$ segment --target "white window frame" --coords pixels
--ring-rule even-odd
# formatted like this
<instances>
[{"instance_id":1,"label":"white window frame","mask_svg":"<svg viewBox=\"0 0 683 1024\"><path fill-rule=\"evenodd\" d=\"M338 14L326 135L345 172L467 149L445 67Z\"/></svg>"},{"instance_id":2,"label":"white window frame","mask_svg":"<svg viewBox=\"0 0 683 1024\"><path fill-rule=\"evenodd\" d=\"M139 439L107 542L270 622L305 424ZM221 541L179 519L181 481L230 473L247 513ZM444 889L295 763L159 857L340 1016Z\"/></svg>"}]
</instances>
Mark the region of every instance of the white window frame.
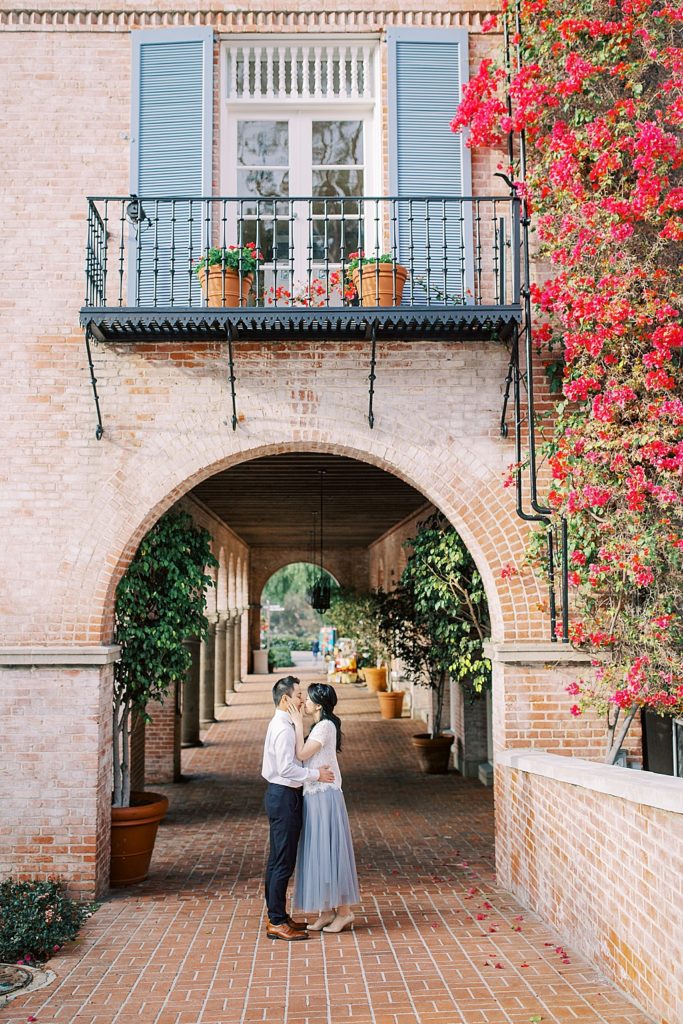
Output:
<instances>
[{"instance_id":1,"label":"white window frame","mask_svg":"<svg viewBox=\"0 0 683 1024\"><path fill-rule=\"evenodd\" d=\"M383 129L382 119L380 53L377 37L365 35L321 36L258 36L252 35L231 35L222 40L220 65L219 158L219 179L221 196L237 197L237 174L236 153L238 120L290 120L295 132L290 132L290 196L306 197L312 194L312 162L295 169L292 159L293 154L311 152L310 129L307 135L306 124L316 120L362 120L364 125L364 192L366 196L380 196L383 181L381 160ZM321 100L299 96L273 99L232 98L228 95L229 79L229 57L231 49L251 44L264 46L269 44L310 46L335 44L336 40L342 45L365 45L373 51L371 98ZM306 249L306 225L303 221L295 225L295 250L300 261ZM296 189L296 178L307 188ZM367 238L371 224L366 223Z\"/></svg>"}]
</instances>

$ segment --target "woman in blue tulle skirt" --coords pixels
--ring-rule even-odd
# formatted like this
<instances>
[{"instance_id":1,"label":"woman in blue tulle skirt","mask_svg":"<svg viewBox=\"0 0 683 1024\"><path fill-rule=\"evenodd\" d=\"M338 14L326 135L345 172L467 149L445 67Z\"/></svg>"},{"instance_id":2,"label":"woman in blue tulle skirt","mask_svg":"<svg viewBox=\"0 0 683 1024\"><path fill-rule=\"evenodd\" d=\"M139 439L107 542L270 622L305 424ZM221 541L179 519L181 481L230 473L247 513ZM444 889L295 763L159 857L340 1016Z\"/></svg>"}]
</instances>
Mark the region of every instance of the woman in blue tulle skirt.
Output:
<instances>
[{"instance_id":1,"label":"woman in blue tulle skirt","mask_svg":"<svg viewBox=\"0 0 683 1024\"><path fill-rule=\"evenodd\" d=\"M328 766L334 770L334 783L306 782L303 789L303 825L298 849L294 901L295 910L308 913L318 912L318 919L307 927L309 931L339 932L352 926L354 917L352 908L360 899L350 827L343 794L337 752L341 750L341 723L334 710L338 699L334 688L326 684L309 685L305 710L316 721L305 741L302 713L291 704L288 709L296 728L296 756L310 768Z\"/></svg>"}]
</instances>

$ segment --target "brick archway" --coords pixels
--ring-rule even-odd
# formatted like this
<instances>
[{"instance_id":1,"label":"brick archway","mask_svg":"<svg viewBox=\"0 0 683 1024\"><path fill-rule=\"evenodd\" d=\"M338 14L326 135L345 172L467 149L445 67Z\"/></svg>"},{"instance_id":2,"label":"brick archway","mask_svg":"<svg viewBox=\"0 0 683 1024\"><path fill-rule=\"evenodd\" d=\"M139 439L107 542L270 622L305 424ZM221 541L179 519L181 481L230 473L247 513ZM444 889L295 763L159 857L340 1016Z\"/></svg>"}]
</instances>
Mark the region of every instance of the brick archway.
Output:
<instances>
[{"instance_id":1,"label":"brick archway","mask_svg":"<svg viewBox=\"0 0 683 1024\"><path fill-rule=\"evenodd\" d=\"M279 425L278 440L223 434L205 435L201 446L196 442L190 454L178 439L171 452L158 452L152 461L149 452L130 460L125 481L115 477L106 482L94 521L84 527L79 555L70 565L69 586L63 594L73 619L76 607L91 644L110 641L114 589L143 535L166 509L203 479L244 461L286 452L323 451L369 462L399 477L423 493L426 499L442 510L466 541L484 581L492 619L492 632L495 640L546 639L547 630L538 583L530 576L501 578L502 567L521 560L525 545L523 524L516 518L511 496L500 487L500 465L486 467L467 450L456 456L451 446L436 443L424 448L396 434L347 428L328 421L324 430L319 422L306 426ZM92 571L93 563L100 569L95 577ZM59 630L59 623L52 623L53 631Z\"/></svg>"}]
</instances>

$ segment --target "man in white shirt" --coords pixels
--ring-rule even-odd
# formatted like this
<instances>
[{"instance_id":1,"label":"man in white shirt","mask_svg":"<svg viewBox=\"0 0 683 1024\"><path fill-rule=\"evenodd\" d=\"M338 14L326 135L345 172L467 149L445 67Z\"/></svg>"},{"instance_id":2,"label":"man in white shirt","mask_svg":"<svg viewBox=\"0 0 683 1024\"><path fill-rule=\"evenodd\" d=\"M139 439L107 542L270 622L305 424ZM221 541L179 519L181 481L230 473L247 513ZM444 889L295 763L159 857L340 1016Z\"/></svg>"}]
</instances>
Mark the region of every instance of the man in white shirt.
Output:
<instances>
[{"instance_id":1,"label":"man in white shirt","mask_svg":"<svg viewBox=\"0 0 683 1024\"><path fill-rule=\"evenodd\" d=\"M286 899L287 887L295 866L298 845L302 824L303 798L302 788L304 781L334 782L334 774L328 765L317 769L307 769L295 758L295 728L288 712L281 706L285 697L300 705L303 701L300 682L296 677L288 676L277 681L273 688L273 698L276 709L267 731L264 748L262 774L268 783L265 799L265 806L270 826L270 848L265 877L265 895L268 912L267 934L269 938L290 941L308 939L306 926L293 921L286 911Z\"/></svg>"}]
</instances>

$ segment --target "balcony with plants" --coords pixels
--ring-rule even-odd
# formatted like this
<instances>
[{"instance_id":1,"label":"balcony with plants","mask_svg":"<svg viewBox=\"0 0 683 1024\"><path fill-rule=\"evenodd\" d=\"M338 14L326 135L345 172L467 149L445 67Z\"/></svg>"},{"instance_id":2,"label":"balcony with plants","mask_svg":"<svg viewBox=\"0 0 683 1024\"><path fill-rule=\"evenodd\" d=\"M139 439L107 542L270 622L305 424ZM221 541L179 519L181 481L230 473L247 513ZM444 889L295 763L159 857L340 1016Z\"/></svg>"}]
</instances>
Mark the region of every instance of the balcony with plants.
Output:
<instances>
[{"instance_id":1,"label":"balcony with plants","mask_svg":"<svg viewBox=\"0 0 683 1024\"><path fill-rule=\"evenodd\" d=\"M361 197L343 195L249 198L129 195L88 199L85 299L80 323L99 341L174 340L258 336L272 340L309 333L362 337L375 333L391 336L502 338L509 336L520 319L520 201L507 197L445 197L427 196Z\"/></svg>"}]
</instances>

